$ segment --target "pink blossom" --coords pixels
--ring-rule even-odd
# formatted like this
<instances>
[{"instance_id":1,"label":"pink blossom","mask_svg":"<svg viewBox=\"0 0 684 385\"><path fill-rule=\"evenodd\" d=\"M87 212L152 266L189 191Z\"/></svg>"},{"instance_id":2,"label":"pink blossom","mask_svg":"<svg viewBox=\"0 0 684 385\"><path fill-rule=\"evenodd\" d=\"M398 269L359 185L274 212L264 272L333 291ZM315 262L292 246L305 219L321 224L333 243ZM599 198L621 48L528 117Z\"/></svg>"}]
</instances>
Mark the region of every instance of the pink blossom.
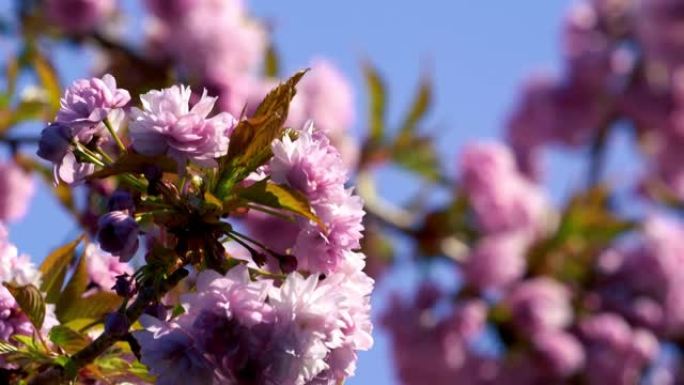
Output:
<instances>
[{"instance_id":1,"label":"pink blossom","mask_svg":"<svg viewBox=\"0 0 684 385\"><path fill-rule=\"evenodd\" d=\"M370 336L369 297L373 282L357 269L361 266L355 264L347 266L350 270L330 275L321 280L316 274L305 278L297 273L290 274L279 287L269 280L252 280L246 266L237 266L223 276L209 269L198 274L196 285L197 290L181 297L186 312L170 322L144 320L145 329L134 333L142 347L142 360L163 383L182 384L177 372L168 369L182 364L208 382L221 383L241 383L249 378L253 383L297 385L339 382L353 373L356 351L368 349L373 342Z\"/></svg>"},{"instance_id":2,"label":"pink blossom","mask_svg":"<svg viewBox=\"0 0 684 385\"><path fill-rule=\"evenodd\" d=\"M275 140L272 146L274 155L269 164L272 181L286 184L300 191L308 198L315 213L325 226L324 230L316 223L309 221L300 221L300 231L293 246L293 252L298 260L298 268L308 271L329 272L336 271L344 259L346 252L360 248L363 227L362 220L364 213L361 199L351 191L345 189L344 184L348 178L338 151L332 146L326 136L319 131L314 131L312 124L301 130L297 139L293 140L287 135L280 140Z\"/></svg>"},{"instance_id":3,"label":"pink blossom","mask_svg":"<svg viewBox=\"0 0 684 385\"><path fill-rule=\"evenodd\" d=\"M0 221L9 222L21 219L26 213L29 207L29 204L35 192L35 187L34 182L30 175L19 166L11 161L4 163L0 163Z\"/></svg>"},{"instance_id":4,"label":"pink blossom","mask_svg":"<svg viewBox=\"0 0 684 385\"><path fill-rule=\"evenodd\" d=\"M89 244L86 248L84 256L87 260L87 269L91 282L95 283L101 290L110 291L116 282L116 277L120 275L133 273L132 267L127 263L121 262L119 258L103 251L94 244Z\"/></svg>"},{"instance_id":5,"label":"pink blossom","mask_svg":"<svg viewBox=\"0 0 684 385\"><path fill-rule=\"evenodd\" d=\"M100 78L80 79L75 81L65 92L60 102L60 109L57 114L56 121L77 128L73 135L80 142L85 144L89 142L93 135L101 134L105 127L99 124L106 118L112 110L122 108L130 102L130 96L127 90L117 88L116 81L113 76L107 74Z\"/></svg>"},{"instance_id":6,"label":"pink blossom","mask_svg":"<svg viewBox=\"0 0 684 385\"><path fill-rule=\"evenodd\" d=\"M341 190L348 178L346 169L337 150L330 145L329 139L318 131L314 131L313 126L308 126L303 130L299 131L299 137L293 141L287 134L281 139L273 142L273 157L270 163L270 170L273 181L280 183L286 183L302 192L313 200L325 199Z\"/></svg>"},{"instance_id":7,"label":"pink blossom","mask_svg":"<svg viewBox=\"0 0 684 385\"><path fill-rule=\"evenodd\" d=\"M228 149L229 136L236 122L234 118L228 113L220 113L208 119L217 98L210 97L204 92L200 100L191 108L189 107L191 92L190 87L174 86L163 90L153 90L141 96L143 109L133 108L130 126L130 135L133 143L133 147L137 152L149 156L168 155L176 159L182 168L187 160L208 166L216 166L215 158L225 155Z\"/></svg>"}]
</instances>

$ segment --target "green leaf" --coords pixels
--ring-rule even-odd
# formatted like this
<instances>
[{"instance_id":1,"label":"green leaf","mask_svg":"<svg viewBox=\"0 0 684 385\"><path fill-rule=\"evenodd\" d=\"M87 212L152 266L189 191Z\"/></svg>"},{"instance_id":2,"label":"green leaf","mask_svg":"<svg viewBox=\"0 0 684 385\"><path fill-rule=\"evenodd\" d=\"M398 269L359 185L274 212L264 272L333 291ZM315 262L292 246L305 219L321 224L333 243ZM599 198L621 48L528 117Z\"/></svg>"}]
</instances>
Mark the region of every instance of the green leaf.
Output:
<instances>
[{"instance_id":1,"label":"green leaf","mask_svg":"<svg viewBox=\"0 0 684 385\"><path fill-rule=\"evenodd\" d=\"M297 73L274 89L268 94L257 108L253 116L239 122L230 138L231 142L228 154L220 160L221 169L216 196L221 199L225 198L232 187L236 182L242 179L264 163L272 156L271 147L273 140L280 138L284 133L284 124L287 118L290 103L296 92L296 86L306 72L305 70Z\"/></svg>"},{"instance_id":2,"label":"green leaf","mask_svg":"<svg viewBox=\"0 0 684 385\"><path fill-rule=\"evenodd\" d=\"M42 294L37 287L31 285L19 286L9 283L4 283L4 285L13 296L21 309L27 316L37 331L41 329L45 317L46 309L45 302Z\"/></svg>"},{"instance_id":3,"label":"green leaf","mask_svg":"<svg viewBox=\"0 0 684 385\"><path fill-rule=\"evenodd\" d=\"M439 165L439 161L431 138L421 137L415 137L411 136L400 136L393 146L391 150L392 159L400 166L421 176L432 181L438 181L441 176Z\"/></svg>"},{"instance_id":4,"label":"green leaf","mask_svg":"<svg viewBox=\"0 0 684 385\"><path fill-rule=\"evenodd\" d=\"M51 114L56 113L60 106L61 90L57 74L54 68L48 60L36 50L33 50L31 57L31 63L35 72L39 79L43 88L47 95L49 104L51 108Z\"/></svg>"},{"instance_id":5,"label":"green leaf","mask_svg":"<svg viewBox=\"0 0 684 385\"><path fill-rule=\"evenodd\" d=\"M432 102L432 86L430 78L424 75L418 88L411 107L404 120L399 132L399 135L408 135L415 131L416 128L421 119L425 116Z\"/></svg>"},{"instance_id":6,"label":"green leaf","mask_svg":"<svg viewBox=\"0 0 684 385\"><path fill-rule=\"evenodd\" d=\"M90 339L78 332L68 327L60 325L57 325L51 329L48 336L50 341L63 349L66 353L72 354L82 349L90 343Z\"/></svg>"},{"instance_id":7,"label":"green leaf","mask_svg":"<svg viewBox=\"0 0 684 385\"><path fill-rule=\"evenodd\" d=\"M386 108L386 88L384 82L379 73L370 63L366 63L363 67L369 99L369 126L370 140L376 143L381 142L384 136Z\"/></svg>"},{"instance_id":8,"label":"green leaf","mask_svg":"<svg viewBox=\"0 0 684 385\"><path fill-rule=\"evenodd\" d=\"M56 303L63 285L65 276L69 266L74 257L75 251L79 244L84 239L83 235L75 240L52 251L43 261L39 269L41 273L42 277L41 291L46 292L46 303Z\"/></svg>"},{"instance_id":9,"label":"green leaf","mask_svg":"<svg viewBox=\"0 0 684 385\"><path fill-rule=\"evenodd\" d=\"M244 189L238 191L238 196L243 199L261 205L273 208L286 210L304 217L317 223L319 226L324 227L324 225L318 217L314 213L306 197L299 192L287 186L277 184L270 181L260 181Z\"/></svg>"},{"instance_id":10,"label":"green leaf","mask_svg":"<svg viewBox=\"0 0 684 385\"><path fill-rule=\"evenodd\" d=\"M273 44L270 44L266 53L264 64L264 76L271 78L275 78L279 76L280 61L278 53Z\"/></svg>"},{"instance_id":11,"label":"green leaf","mask_svg":"<svg viewBox=\"0 0 684 385\"><path fill-rule=\"evenodd\" d=\"M76 305L83 295L89 282L89 277L87 267L86 255L84 253L81 257L69 281L60 295L56 305L55 312L58 318L61 322L65 322L69 320L63 318L64 313L71 307Z\"/></svg>"},{"instance_id":12,"label":"green leaf","mask_svg":"<svg viewBox=\"0 0 684 385\"><path fill-rule=\"evenodd\" d=\"M59 318L61 322L66 323L78 319L100 319L105 315L117 309L122 304L122 298L111 292L102 292L96 292L86 297L75 300L73 304L62 310Z\"/></svg>"}]
</instances>

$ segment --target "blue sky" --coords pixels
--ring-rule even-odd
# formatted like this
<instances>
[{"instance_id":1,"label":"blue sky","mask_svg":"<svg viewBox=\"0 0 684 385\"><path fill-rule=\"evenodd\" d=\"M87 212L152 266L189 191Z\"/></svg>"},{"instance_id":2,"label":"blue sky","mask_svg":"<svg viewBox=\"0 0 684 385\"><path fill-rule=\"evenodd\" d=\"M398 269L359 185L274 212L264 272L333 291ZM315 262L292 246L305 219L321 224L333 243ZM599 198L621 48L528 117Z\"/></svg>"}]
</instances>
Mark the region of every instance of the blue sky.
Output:
<instances>
[{"instance_id":1,"label":"blue sky","mask_svg":"<svg viewBox=\"0 0 684 385\"><path fill-rule=\"evenodd\" d=\"M429 73L436 86L435 104L427 125L430 131L439 137L438 148L448 170L452 170L458 150L469 140L500 137L505 117L515 100L520 82L532 71L541 69L559 71L559 31L563 14L570 4L570 0L520 0L516 1L482 0L365 1L361 0L333 1L249 1L252 12L270 23L285 71L290 72L306 66L315 57L329 58L341 67L356 87L358 108L356 133L360 133L365 119L365 100L360 63L365 59L372 61L381 71L390 89L390 118L397 119L410 102L412 93L421 73ZM52 248L74 233L75 227L42 188L35 198L32 210L23 221L11 226L11 236L21 249L39 260ZM356 378L347 381L349 385L371 384L378 385L395 384L388 355L389 349L382 332L376 332L376 347L370 352L361 354ZM549 173L548 183L556 198L562 197L567 190L582 183L583 163L577 154L562 153L551 158L552 165L563 172ZM64 49L58 55L60 68L64 69L64 82L86 74L81 52ZM627 141L621 138L611 153L610 168L624 172L620 167L632 155ZM397 174L384 179L381 190L396 198L392 192L399 183L412 183ZM380 309L387 290L381 285L375 303ZM139 9L130 1L125 2L137 16ZM8 46L0 41L0 51Z\"/></svg>"}]
</instances>

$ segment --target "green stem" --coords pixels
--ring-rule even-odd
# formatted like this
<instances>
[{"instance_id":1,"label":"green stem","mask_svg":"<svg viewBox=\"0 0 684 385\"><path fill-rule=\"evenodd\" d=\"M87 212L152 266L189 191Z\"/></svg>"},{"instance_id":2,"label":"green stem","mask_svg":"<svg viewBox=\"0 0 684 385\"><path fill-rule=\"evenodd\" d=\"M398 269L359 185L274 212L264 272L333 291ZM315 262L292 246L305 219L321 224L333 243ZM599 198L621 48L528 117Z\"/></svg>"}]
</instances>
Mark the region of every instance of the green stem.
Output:
<instances>
[{"instance_id":1,"label":"green stem","mask_svg":"<svg viewBox=\"0 0 684 385\"><path fill-rule=\"evenodd\" d=\"M123 143L119 137L111 124L108 119L109 118L105 118L103 122L105 125L110 134L115 141L118 147L122 152L126 152L126 147Z\"/></svg>"}]
</instances>

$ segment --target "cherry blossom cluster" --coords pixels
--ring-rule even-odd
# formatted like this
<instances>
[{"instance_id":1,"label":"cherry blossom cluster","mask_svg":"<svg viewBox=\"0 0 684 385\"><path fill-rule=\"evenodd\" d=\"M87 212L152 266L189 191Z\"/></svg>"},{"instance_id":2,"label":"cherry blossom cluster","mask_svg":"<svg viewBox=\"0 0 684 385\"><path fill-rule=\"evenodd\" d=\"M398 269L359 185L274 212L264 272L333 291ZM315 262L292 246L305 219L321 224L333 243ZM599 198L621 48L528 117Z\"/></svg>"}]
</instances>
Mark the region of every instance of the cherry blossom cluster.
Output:
<instances>
[{"instance_id":1,"label":"cherry blossom cluster","mask_svg":"<svg viewBox=\"0 0 684 385\"><path fill-rule=\"evenodd\" d=\"M109 314L96 341L126 334L135 320L125 301L142 301L158 283L158 275L147 271L192 270L196 273L181 286L190 291L176 296L159 293L146 301L141 330L133 331L139 358L159 384L189 383L336 384L354 374L357 351L371 348L370 294L374 283L363 271L365 256L359 252L364 212L361 200L346 185L348 178L345 163L326 135L311 123L300 129L285 130L261 150L270 153L265 163L233 181L234 190L219 190L224 182L218 175L234 178L238 168L225 169L231 160L231 145L253 146L234 138L250 127L250 120L239 121L227 112L212 113L218 99L180 85L141 94L139 107L132 106L128 91L119 88L110 74L100 78L77 80L65 91L56 120L43 130L37 155L53 163L54 183L91 184L117 174L121 183L118 190L102 189L108 200L93 228L99 246L90 243L83 252L91 289L82 294L85 298L99 291L114 292L125 299L122 309ZM269 247L270 239L256 239L235 230L246 208L286 221L296 231L279 234L288 246L276 252ZM256 187L277 188L270 199L301 199L298 207L271 203ZM276 99L282 90L295 93L289 82L267 96L263 104L290 102ZM148 264L135 272L127 262L143 253ZM209 207L208 196L226 201L223 205ZM255 197L236 198L254 189ZM262 130L283 130L276 126L264 126ZM232 225L227 219L235 215L239 220Z\"/></svg>"}]
</instances>

